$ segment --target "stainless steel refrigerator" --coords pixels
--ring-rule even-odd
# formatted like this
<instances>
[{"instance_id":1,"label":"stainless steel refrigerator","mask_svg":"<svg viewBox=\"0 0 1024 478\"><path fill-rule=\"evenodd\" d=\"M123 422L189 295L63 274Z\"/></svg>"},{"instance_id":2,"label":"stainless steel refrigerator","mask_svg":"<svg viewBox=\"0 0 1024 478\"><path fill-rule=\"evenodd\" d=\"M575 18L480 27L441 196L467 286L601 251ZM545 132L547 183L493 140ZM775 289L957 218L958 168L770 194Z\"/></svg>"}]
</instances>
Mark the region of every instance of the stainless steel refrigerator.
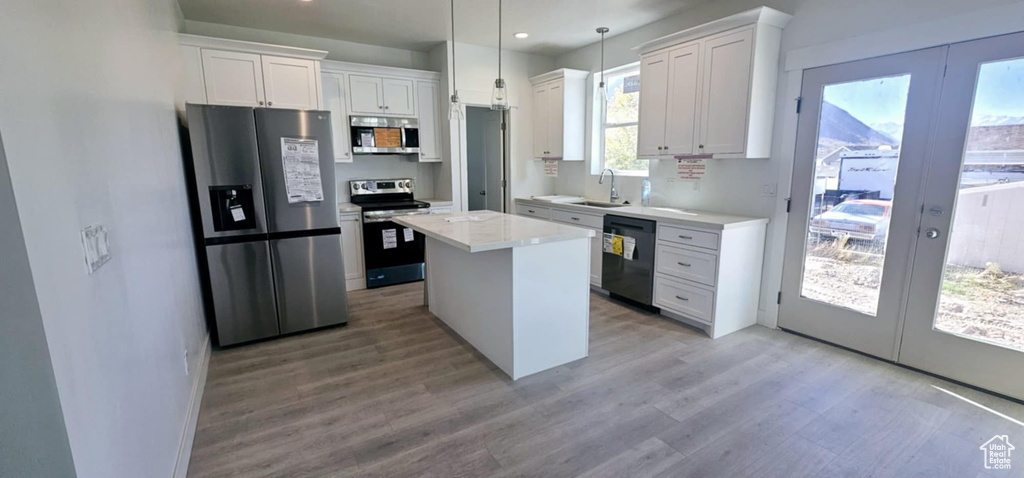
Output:
<instances>
[{"instance_id":1,"label":"stainless steel refrigerator","mask_svg":"<svg viewBox=\"0 0 1024 478\"><path fill-rule=\"evenodd\" d=\"M216 344L226 346L347 322L348 318L342 247L337 212L330 112L188 104L187 116L192 155L186 161L207 313Z\"/></svg>"}]
</instances>

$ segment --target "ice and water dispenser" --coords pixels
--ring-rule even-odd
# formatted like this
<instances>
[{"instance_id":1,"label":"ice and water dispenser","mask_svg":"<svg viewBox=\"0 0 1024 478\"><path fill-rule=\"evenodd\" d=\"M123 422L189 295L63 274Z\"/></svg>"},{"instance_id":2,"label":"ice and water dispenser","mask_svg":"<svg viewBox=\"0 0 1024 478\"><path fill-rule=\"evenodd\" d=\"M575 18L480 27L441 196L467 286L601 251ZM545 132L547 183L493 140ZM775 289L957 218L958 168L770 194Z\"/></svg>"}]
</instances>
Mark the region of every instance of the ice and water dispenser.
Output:
<instances>
[{"instance_id":1,"label":"ice and water dispenser","mask_svg":"<svg viewBox=\"0 0 1024 478\"><path fill-rule=\"evenodd\" d=\"M246 184L244 185L210 186L209 191L214 230L218 232L250 229L257 228L254 206L252 185Z\"/></svg>"}]
</instances>

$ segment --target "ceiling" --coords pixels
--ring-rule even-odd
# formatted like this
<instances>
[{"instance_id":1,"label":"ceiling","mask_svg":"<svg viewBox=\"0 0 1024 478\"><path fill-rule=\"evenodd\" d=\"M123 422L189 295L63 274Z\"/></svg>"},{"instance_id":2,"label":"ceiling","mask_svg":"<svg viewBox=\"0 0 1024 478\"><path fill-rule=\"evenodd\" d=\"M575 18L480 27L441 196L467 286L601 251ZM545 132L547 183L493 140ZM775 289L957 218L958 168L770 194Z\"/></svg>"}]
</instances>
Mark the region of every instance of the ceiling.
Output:
<instances>
[{"instance_id":1,"label":"ceiling","mask_svg":"<svg viewBox=\"0 0 1024 478\"><path fill-rule=\"evenodd\" d=\"M187 20L217 23L420 51L424 51L451 37L449 0L231 0L178 0ZM597 41L596 26L610 27L609 37L655 21L682 9L711 0L503 0L503 47L512 50L553 56ZM497 0L455 0L456 18L456 41L492 47L497 46ZM511 38L514 32L527 32L531 36L523 40Z\"/></svg>"}]
</instances>

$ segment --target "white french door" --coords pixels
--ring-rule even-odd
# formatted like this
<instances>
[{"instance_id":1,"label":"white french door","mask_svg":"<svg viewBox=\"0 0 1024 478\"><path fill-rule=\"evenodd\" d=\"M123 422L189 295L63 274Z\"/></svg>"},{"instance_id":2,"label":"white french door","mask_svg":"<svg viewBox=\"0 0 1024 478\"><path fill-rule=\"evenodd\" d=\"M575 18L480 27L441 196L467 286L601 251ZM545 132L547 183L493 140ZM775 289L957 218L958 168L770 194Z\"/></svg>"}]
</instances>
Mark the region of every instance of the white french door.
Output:
<instances>
[{"instance_id":1,"label":"white french door","mask_svg":"<svg viewBox=\"0 0 1024 478\"><path fill-rule=\"evenodd\" d=\"M805 107L799 119L779 321L781 327L1024 400L1024 247L1024 35L1019 33L804 71L802 94Z\"/></svg>"},{"instance_id":2,"label":"white french door","mask_svg":"<svg viewBox=\"0 0 1024 478\"><path fill-rule=\"evenodd\" d=\"M899 357L901 363L1024 400L1024 33L954 44L950 46L924 190L923 209Z\"/></svg>"},{"instance_id":3,"label":"white french door","mask_svg":"<svg viewBox=\"0 0 1024 478\"><path fill-rule=\"evenodd\" d=\"M898 336L909 272L907 265L916 235L921 178L929 149L927 138L940 85L946 48L942 47L806 70L803 75L802 110L799 119L778 326L890 360L896 359ZM881 151L892 158L869 184L878 184L875 200L852 203L865 210L862 221L852 214L830 213L838 198L828 193L851 181L849 167L846 178L839 178L845 157L860 151ZM883 124L892 129L888 134L880 131Z\"/></svg>"}]
</instances>

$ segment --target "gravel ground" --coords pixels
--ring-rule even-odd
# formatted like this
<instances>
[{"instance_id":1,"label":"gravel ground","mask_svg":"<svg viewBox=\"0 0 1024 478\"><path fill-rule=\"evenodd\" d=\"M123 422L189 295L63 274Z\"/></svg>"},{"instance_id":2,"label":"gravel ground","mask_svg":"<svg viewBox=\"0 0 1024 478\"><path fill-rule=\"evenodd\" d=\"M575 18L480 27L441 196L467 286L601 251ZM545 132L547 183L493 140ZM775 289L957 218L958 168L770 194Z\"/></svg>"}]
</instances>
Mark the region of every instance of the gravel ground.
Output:
<instances>
[{"instance_id":1,"label":"gravel ground","mask_svg":"<svg viewBox=\"0 0 1024 478\"><path fill-rule=\"evenodd\" d=\"M938 329L1024 350L1024 276L1009 274L991 275L980 269L960 269L948 276L941 302L937 325ZM881 270L879 260L854 255L853 261L811 256L807 258L803 295L808 298L846 307L869 314L874 312L879 293Z\"/></svg>"}]
</instances>

